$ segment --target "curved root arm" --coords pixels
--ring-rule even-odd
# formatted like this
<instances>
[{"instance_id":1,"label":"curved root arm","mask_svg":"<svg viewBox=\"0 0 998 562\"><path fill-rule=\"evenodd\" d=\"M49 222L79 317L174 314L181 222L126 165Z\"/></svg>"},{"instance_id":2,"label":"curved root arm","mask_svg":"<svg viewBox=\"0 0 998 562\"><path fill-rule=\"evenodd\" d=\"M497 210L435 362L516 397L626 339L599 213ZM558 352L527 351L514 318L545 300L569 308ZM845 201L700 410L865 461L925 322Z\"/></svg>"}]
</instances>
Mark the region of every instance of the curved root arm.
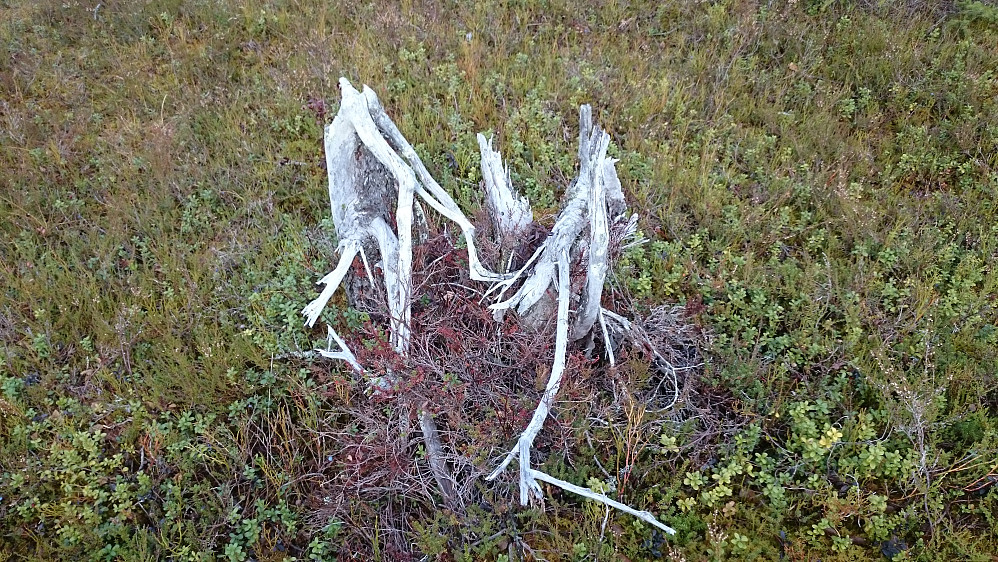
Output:
<instances>
[{"instance_id":1,"label":"curved root arm","mask_svg":"<svg viewBox=\"0 0 998 562\"><path fill-rule=\"evenodd\" d=\"M312 301L301 311L306 318L306 326L313 327L319 316L347 273L361 246L356 240L349 239L342 242L339 248L340 258L335 269L321 279L318 283L326 285L318 297Z\"/></svg>"},{"instance_id":2,"label":"curved root arm","mask_svg":"<svg viewBox=\"0 0 998 562\"><path fill-rule=\"evenodd\" d=\"M622 503L616 501L602 494L594 492L587 488L581 487L559 479L537 470L531 470L531 475L537 480L543 481L558 487L562 489L605 504L635 516L671 535L677 533L674 529L658 521L653 514L647 511L636 510Z\"/></svg>"}]
</instances>

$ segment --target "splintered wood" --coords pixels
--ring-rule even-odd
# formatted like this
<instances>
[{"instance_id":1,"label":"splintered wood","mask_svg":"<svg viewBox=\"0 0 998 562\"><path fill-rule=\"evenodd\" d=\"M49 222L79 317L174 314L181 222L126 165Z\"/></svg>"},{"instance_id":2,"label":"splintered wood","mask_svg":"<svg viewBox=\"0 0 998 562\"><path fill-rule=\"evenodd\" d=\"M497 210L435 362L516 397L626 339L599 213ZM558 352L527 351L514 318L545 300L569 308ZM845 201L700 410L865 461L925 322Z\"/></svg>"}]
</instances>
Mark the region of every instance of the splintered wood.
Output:
<instances>
[{"instance_id":1,"label":"splintered wood","mask_svg":"<svg viewBox=\"0 0 998 562\"><path fill-rule=\"evenodd\" d=\"M420 212L416 197L458 226L467 244L470 278L491 285L485 294L494 296L496 302L490 306L497 319L510 310L525 320L555 314L555 357L543 395L526 429L487 479L495 480L513 460L518 460L520 500L523 505L543 498L540 481L625 511L672 535L675 531L647 512L635 510L606 496L548 475L530 466L532 446L555 402L564 373L569 346L601 338L611 365L614 361L612 350L616 342L628 340L644 345L647 339L636 325L601 306L602 289L610 266L611 249L634 239L637 217L626 214L626 204L612 158L606 157L610 135L593 124L590 105L580 107L579 175L566 192L563 204L550 235L517 271L494 272L479 260L473 224L429 173L418 156L383 109L375 93L365 85L361 93L341 77L342 102L335 118L325 129L325 147L332 218L339 238L339 263L318 282L325 285L319 296L302 310L308 326L313 326L359 254L371 285L379 277L386 292L391 343L398 355L406 358L410 345L414 218ZM486 207L499 243L507 248L533 221L529 202L517 193L500 156L485 137L478 134ZM439 460L442 446L430 414L423 412L420 419L431 468L447 504L455 503L453 479ZM341 337L329 326L328 349L316 350L322 356L347 361L358 374L366 372ZM392 375L367 379L374 392L391 388L397 381ZM675 370L659 357L655 364L675 383ZM555 304L549 295L552 287L557 295ZM370 261L374 251L381 261ZM571 279L572 271L582 279Z\"/></svg>"}]
</instances>

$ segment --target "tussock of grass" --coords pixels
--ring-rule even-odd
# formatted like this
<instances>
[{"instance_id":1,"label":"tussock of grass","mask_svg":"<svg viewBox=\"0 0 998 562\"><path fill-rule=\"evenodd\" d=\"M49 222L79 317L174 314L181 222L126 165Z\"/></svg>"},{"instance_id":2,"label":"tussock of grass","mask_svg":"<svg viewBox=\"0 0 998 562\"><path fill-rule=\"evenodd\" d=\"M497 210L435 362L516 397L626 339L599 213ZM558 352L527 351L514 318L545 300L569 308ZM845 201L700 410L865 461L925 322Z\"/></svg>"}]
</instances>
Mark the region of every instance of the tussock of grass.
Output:
<instances>
[{"instance_id":1,"label":"tussock of grass","mask_svg":"<svg viewBox=\"0 0 998 562\"><path fill-rule=\"evenodd\" d=\"M997 329L998 148L995 8L986 3L724 2L713 4L531 1L503 3L249 1L83 2L0 2L0 168L0 554L37 559L399 559L433 554L448 558L652 558L667 554L688 559L987 559L998 541ZM669 544L638 524L560 495L545 510L519 510L489 489L462 514L433 507L433 489L386 499L347 491L349 447L371 447L357 410L372 406L344 372L276 358L323 338L302 328L299 313L332 258L320 127L334 112L340 75L373 87L435 176L469 210L480 204L476 131L492 131L510 159L515 180L543 213L553 213L572 172L577 104L591 102L612 136L621 179L651 243L628 253L612 281L611 298L677 306L706 348L677 409L655 413L630 400L655 382L639 359L615 375L598 369L551 421L545 470L567 480L614 488L624 500L653 511L681 533ZM366 318L340 301L325 316L362 338ZM467 435L497 438L479 412L463 421ZM417 447L392 434L404 464L424 468Z\"/></svg>"}]
</instances>

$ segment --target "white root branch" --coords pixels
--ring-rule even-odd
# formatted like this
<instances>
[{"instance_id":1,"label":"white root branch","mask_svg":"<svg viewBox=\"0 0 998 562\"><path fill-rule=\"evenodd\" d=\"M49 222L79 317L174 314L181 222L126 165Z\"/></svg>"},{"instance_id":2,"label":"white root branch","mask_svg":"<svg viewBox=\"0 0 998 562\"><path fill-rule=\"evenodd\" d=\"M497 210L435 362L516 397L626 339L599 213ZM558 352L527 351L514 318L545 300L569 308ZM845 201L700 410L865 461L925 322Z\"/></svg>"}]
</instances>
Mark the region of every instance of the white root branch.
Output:
<instances>
[{"instance_id":1,"label":"white root branch","mask_svg":"<svg viewBox=\"0 0 998 562\"><path fill-rule=\"evenodd\" d=\"M332 328L327 326L328 333L326 350L316 350L317 353L326 358L346 361L353 369L359 373L363 373L364 369L342 339L338 335ZM334 340L339 347L341 351L332 351L332 343Z\"/></svg>"},{"instance_id":2,"label":"white root branch","mask_svg":"<svg viewBox=\"0 0 998 562\"><path fill-rule=\"evenodd\" d=\"M538 405L528 425L519 438L516 447L508 453L504 461L485 478L492 481L500 474L514 457L519 457L520 465L520 500L522 505L527 505L531 499L540 499L542 495L541 489L532 475L530 464L530 455L534 440L542 428L559 389L566 362L568 335L569 291L570 280L567 251L558 262L559 272L559 292L555 357L547 385Z\"/></svg>"},{"instance_id":3,"label":"white root branch","mask_svg":"<svg viewBox=\"0 0 998 562\"><path fill-rule=\"evenodd\" d=\"M340 241L340 259L336 268L318 282L326 285L321 294L301 311L307 318L307 324L312 327L347 273L357 252L363 256L368 275L373 276L362 250L376 243L380 255L389 311L392 346L404 357L409 349L411 311L414 196L418 195L431 207L458 224L467 241L472 279L497 282L505 277L481 265L475 246L474 227L452 199L430 175L416 153L384 111L375 93L365 85L363 93L356 90L344 77L340 79L342 102L336 117L325 129L324 135L331 213ZM393 229L390 201L396 199Z\"/></svg>"},{"instance_id":4,"label":"white root branch","mask_svg":"<svg viewBox=\"0 0 998 562\"><path fill-rule=\"evenodd\" d=\"M345 239L339 244L340 259L335 269L317 282L326 285L318 297L307 305L302 312L306 317L306 325L310 327L314 325L322 311L347 273L361 246L356 239Z\"/></svg>"},{"instance_id":5,"label":"white root branch","mask_svg":"<svg viewBox=\"0 0 998 562\"><path fill-rule=\"evenodd\" d=\"M377 250L387 299L392 346L403 358L408 356L411 337L413 223L421 215L415 197L458 225L467 243L470 278L491 284L485 295L495 294L498 301L490 307L497 317L512 309L526 322L526 314L550 318L554 304L551 289L556 288L555 356L547 385L532 418L512 449L486 479L496 479L515 457L519 463L520 504L543 498L539 480L627 512L672 535L675 531L647 512L636 510L605 496L548 475L531 467L531 448L555 402L565 370L569 343L595 337L597 321L609 362L614 365L613 340L624 338L649 347L656 356L656 365L671 377L678 398L674 369L655 350L637 326L601 306L603 286L610 267L611 251L636 232L636 216L626 216L626 204L613 159L607 157L610 135L593 124L591 107L585 105L580 108L579 176L566 192L562 209L547 239L518 271L505 274L493 272L481 262L475 244L475 227L443 188L433 179L414 150L383 109L375 93L365 85L362 93L341 77L342 104L335 118L325 129L325 147L332 217L339 237L339 260L335 268L318 282L325 285L319 296L302 310L307 326L313 326L359 254L369 280L374 284L374 275L366 253ZM483 135L478 135L486 204L501 245L508 249L533 221L529 203L512 186L508 169ZM419 415L430 467L447 504L458 505L456 483L445 466L442 446L432 417L424 410ZM327 350L315 350L321 356L348 362L358 373L365 370L335 331L330 327ZM385 390L395 381L369 378L372 387ZM572 274L581 271L581 278L573 283ZM515 287L513 295L502 300Z\"/></svg>"},{"instance_id":6,"label":"white root branch","mask_svg":"<svg viewBox=\"0 0 998 562\"><path fill-rule=\"evenodd\" d=\"M630 514L654 526L671 535L674 535L676 531L672 528L658 521L653 514L647 511L636 510L622 503L616 501L602 494L594 492L588 488L575 485L563 480L556 478L538 470L531 470L531 475L534 479L543 481L570 492L607 505Z\"/></svg>"}]
</instances>

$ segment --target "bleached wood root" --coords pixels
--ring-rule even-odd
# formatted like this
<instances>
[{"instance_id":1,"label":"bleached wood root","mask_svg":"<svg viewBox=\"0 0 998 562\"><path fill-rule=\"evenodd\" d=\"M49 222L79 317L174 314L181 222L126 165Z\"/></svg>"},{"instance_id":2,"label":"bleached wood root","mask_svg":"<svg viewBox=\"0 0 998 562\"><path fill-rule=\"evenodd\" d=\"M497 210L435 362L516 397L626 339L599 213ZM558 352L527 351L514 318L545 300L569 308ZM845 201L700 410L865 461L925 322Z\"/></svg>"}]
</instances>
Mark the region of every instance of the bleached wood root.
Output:
<instances>
[{"instance_id":1,"label":"bleached wood root","mask_svg":"<svg viewBox=\"0 0 998 562\"><path fill-rule=\"evenodd\" d=\"M318 283L326 285L318 297L312 301L303 309L302 313L306 318L306 325L310 327L314 325L322 311L347 273L361 246L356 239L346 239L341 242L338 249L340 253L340 259L335 269L321 279Z\"/></svg>"},{"instance_id":2,"label":"bleached wood root","mask_svg":"<svg viewBox=\"0 0 998 562\"><path fill-rule=\"evenodd\" d=\"M501 294L526 274L526 279L513 297L490 306L497 313L514 308L522 316L542 298L557 275L558 289L558 304L555 359L546 389L528 425L519 438L516 446L487 478L495 479L516 456L520 458L520 502L525 505L532 493L539 496L539 487L530 475L530 449L546 418L558 390L565 365L569 335L570 266L572 249L584 229L589 228L597 246L589 249L589 266L583 298L585 315L579 314L571 334L575 340L589 332L597 315L588 311L593 301L598 312L606 272L609 238L605 184L606 161L612 170L612 159L605 159L610 137L606 132L593 130L590 106L582 106L580 113L580 172L577 180L566 194L566 201L549 237L531 259L536 262L527 276L530 261L510 279L496 284Z\"/></svg>"},{"instance_id":3,"label":"bleached wood root","mask_svg":"<svg viewBox=\"0 0 998 562\"><path fill-rule=\"evenodd\" d=\"M349 349L345 343L332 328L327 326L328 335L327 340L327 350L316 350L317 353L326 358L346 361L356 372L361 373L365 372L363 368ZM332 345L334 340L339 347L341 351L332 351Z\"/></svg>"},{"instance_id":4,"label":"bleached wood root","mask_svg":"<svg viewBox=\"0 0 998 562\"><path fill-rule=\"evenodd\" d=\"M666 533L672 535L676 533L674 529L662 523L656 519L654 515L647 511L636 510L624 504L614 500L602 494L594 492L590 489L572 484L568 482L549 475L541 471L530 469L531 476L535 479L543 481L570 492L607 505L632 515L660 529Z\"/></svg>"},{"instance_id":5,"label":"bleached wood root","mask_svg":"<svg viewBox=\"0 0 998 562\"><path fill-rule=\"evenodd\" d=\"M605 320L605 318L602 307L598 315L598 319L604 339L604 346L608 361L611 367L615 367L616 363L613 348L613 344Z\"/></svg>"},{"instance_id":6,"label":"bleached wood root","mask_svg":"<svg viewBox=\"0 0 998 562\"><path fill-rule=\"evenodd\" d=\"M542 492L538 480L557 486L565 490L605 504L635 516L669 534L675 534L675 530L659 521L650 512L637 510L590 489L569 483L532 468L530 464L532 446L552 406L563 377L566 361L568 337L568 305L570 284L568 267L569 257L566 252L558 261L559 271L559 301L557 325L555 358L551 374L544 393L527 427L521 434L514 449L509 452L501 463L485 478L492 481L501 474L514 458L519 457L519 484L521 505L526 505L532 499L542 499ZM599 307L596 314L602 321L605 310ZM606 350L612 355L612 346L608 345ZM629 321L614 314L629 326Z\"/></svg>"},{"instance_id":7,"label":"bleached wood root","mask_svg":"<svg viewBox=\"0 0 998 562\"><path fill-rule=\"evenodd\" d=\"M527 505L530 499L538 499L542 496L540 488L531 474L530 457L534 440L540 431L560 388L566 362L568 335L569 292L570 284L568 255L566 251L558 262L559 276L558 314L556 328L556 342L554 363L545 390L533 415L525 430L521 434L516 445L494 471L487 476L486 480L493 480L505 469L513 458L519 457L520 473L520 500L522 505Z\"/></svg>"},{"instance_id":8,"label":"bleached wood root","mask_svg":"<svg viewBox=\"0 0 998 562\"><path fill-rule=\"evenodd\" d=\"M513 309L522 316L541 299L556 278L558 256L570 251L579 234L585 227L584 203L575 198L569 201L558 217L550 235L539 251L532 271L515 294L507 300L494 304L490 308L495 311ZM500 281L500 288L504 290L514 284L517 277L504 283ZM525 270L517 273L521 276Z\"/></svg>"},{"instance_id":9,"label":"bleached wood root","mask_svg":"<svg viewBox=\"0 0 998 562\"><path fill-rule=\"evenodd\" d=\"M602 292L609 265L609 252L610 236L605 184L604 167L598 166L600 173L594 173L589 181L588 221L589 241L585 247L588 259L587 272L576 319L571 335L573 341L580 339L589 333L593 327L600 309Z\"/></svg>"},{"instance_id":10,"label":"bleached wood root","mask_svg":"<svg viewBox=\"0 0 998 562\"><path fill-rule=\"evenodd\" d=\"M507 277L491 271L481 263L475 243L475 228L450 196L429 173L415 151L385 112L373 90L364 85L364 95L367 99L371 116L388 140L394 143L401 155L408 161L419 181L416 185L416 193L439 213L458 225L466 239L469 258L469 266L471 278L478 281L491 282L499 281ZM341 78L341 85L346 82L346 78Z\"/></svg>"},{"instance_id":11,"label":"bleached wood root","mask_svg":"<svg viewBox=\"0 0 998 562\"><path fill-rule=\"evenodd\" d=\"M606 157L609 141L608 133L593 126L590 106L582 106L580 113L579 177L566 194L566 200L549 237L525 266L508 279L494 284L501 300L504 293L522 279L522 284L512 297L491 306L495 314L514 308L522 316L536 305L557 278L558 300L555 358L548 384L530 421L512 449L486 479L493 480L501 474L514 458L518 458L520 498L523 505L542 496L538 479L606 504L636 516L670 534L676 533L673 529L661 523L650 513L636 510L596 492L552 477L531 467L531 450L557 395L565 369L568 342L582 339L591 333L598 321L602 330L608 359L614 364L611 330L607 324L608 311L601 307L601 295L609 267L610 235L611 224L621 225L620 238L627 238L636 232L636 216L625 217L626 207L613 159ZM570 267L574 249L586 268L577 314L570 328L569 305L571 293ZM614 314L611 321L618 332L635 330L627 320ZM486 179L487 188L491 181L500 185L493 168L499 157L489 155L493 180ZM479 141L484 160L491 149L480 136ZM487 169L483 163L483 177Z\"/></svg>"}]
</instances>

